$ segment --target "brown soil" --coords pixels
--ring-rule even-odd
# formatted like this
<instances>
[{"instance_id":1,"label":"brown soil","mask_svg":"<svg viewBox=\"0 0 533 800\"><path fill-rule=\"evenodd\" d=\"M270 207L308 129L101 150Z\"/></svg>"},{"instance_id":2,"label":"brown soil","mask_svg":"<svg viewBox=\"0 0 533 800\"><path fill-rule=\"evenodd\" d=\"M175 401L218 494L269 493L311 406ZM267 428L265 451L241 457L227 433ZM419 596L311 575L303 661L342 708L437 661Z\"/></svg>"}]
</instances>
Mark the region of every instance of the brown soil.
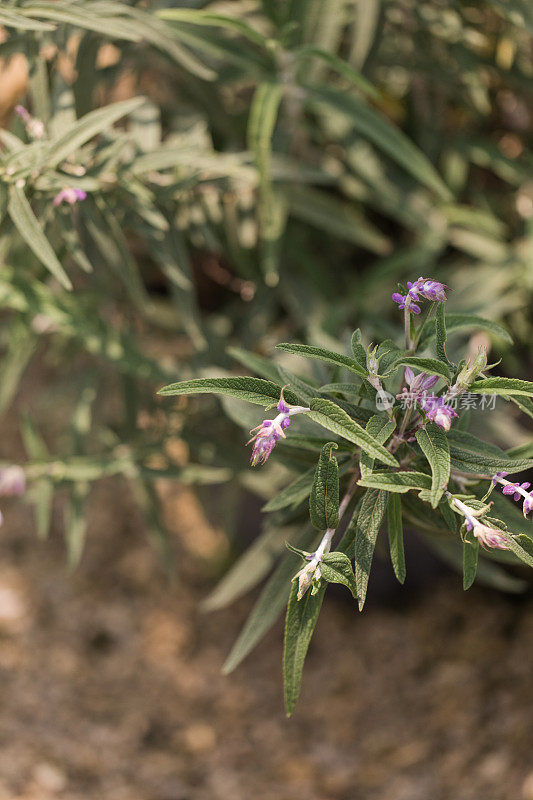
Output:
<instances>
[{"instance_id":1,"label":"brown soil","mask_svg":"<svg viewBox=\"0 0 533 800\"><path fill-rule=\"evenodd\" d=\"M456 579L444 577L401 610L371 603L361 616L339 595L326 603L307 662L301 701L292 721L282 715L280 668L281 632L279 625L251 657L230 677L220 675L222 661L249 608L249 598L225 612L204 616L198 602L207 590L201 569L187 567L172 585L165 580L128 494L111 481L98 487L92 497L89 541L79 570L69 574L58 534L41 544L33 537L31 512L22 505L4 504L6 517L0 553L0 799L23 800L251 800L533 800L532 715L533 600L515 600L477 588L464 596Z\"/></svg>"}]
</instances>

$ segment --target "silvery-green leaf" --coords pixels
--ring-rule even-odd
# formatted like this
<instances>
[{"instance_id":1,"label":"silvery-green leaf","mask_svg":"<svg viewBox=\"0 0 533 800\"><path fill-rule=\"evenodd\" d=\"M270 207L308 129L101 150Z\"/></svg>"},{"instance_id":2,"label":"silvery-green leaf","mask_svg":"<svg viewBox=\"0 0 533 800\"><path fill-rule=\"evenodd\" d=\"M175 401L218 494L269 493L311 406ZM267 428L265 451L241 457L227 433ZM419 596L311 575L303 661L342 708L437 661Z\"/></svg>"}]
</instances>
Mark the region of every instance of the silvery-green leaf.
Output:
<instances>
[{"instance_id":1,"label":"silvery-green leaf","mask_svg":"<svg viewBox=\"0 0 533 800\"><path fill-rule=\"evenodd\" d=\"M427 459L431 468L432 474L432 481L430 493L430 500L432 507L436 509L449 480L451 466L450 455L450 450L446 435L443 430L433 423L429 423L426 427L417 431L415 435L418 443Z\"/></svg>"},{"instance_id":2,"label":"silvery-green leaf","mask_svg":"<svg viewBox=\"0 0 533 800\"><path fill-rule=\"evenodd\" d=\"M358 445L372 457L392 466L398 466L396 459L373 437L344 411L333 402L325 399L313 399L310 404L311 410L307 415L313 420L329 430Z\"/></svg>"},{"instance_id":3,"label":"silvery-green leaf","mask_svg":"<svg viewBox=\"0 0 533 800\"><path fill-rule=\"evenodd\" d=\"M357 599L357 589L355 581L355 577L350 559L345 553L339 552L331 552L323 557L320 563L320 570L322 578L329 583L335 583L344 585L349 589L355 599Z\"/></svg>"},{"instance_id":4,"label":"silvery-green leaf","mask_svg":"<svg viewBox=\"0 0 533 800\"><path fill-rule=\"evenodd\" d=\"M404 553L403 532L401 506L401 499L398 493L391 493L389 497L387 511L389 546L392 563L395 575L400 583L403 584L406 576L406 570Z\"/></svg>"},{"instance_id":5,"label":"silvery-green leaf","mask_svg":"<svg viewBox=\"0 0 533 800\"><path fill-rule=\"evenodd\" d=\"M311 521L314 527L323 531L330 528L336 528L339 520L339 477L337 460L331 451L338 446L333 442L328 442L322 449L315 472L314 479L311 491L309 508Z\"/></svg>"}]
</instances>

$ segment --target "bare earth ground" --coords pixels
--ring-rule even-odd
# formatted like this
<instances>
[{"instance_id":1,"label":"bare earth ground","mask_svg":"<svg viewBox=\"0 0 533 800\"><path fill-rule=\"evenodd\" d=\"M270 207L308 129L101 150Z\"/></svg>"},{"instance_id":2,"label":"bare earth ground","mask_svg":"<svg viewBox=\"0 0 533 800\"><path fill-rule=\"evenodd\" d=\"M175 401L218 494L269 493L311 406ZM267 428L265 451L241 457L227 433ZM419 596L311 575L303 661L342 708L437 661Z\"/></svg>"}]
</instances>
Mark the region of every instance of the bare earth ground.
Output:
<instances>
[{"instance_id":1,"label":"bare earth ground","mask_svg":"<svg viewBox=\"0 0 533 800\"><path fill-rule=\"evenodd\" d=\"M41 544L33 537L31 512L21 505L6 505L0 559L0 799L5 800L101 800L463 800L533 800L532 713L533 599L514 600L478 588L463 596L456 579L445 577L398 610L372 601L360 617L339 595L326 602L308 660L300 704L292 720L285 720L281 705L280 626L236 672L227 678L220 675L221 663L249 607L248 598L229 611L202 615L197 604L208 588L200 570L189 568L170 586L142 532L141 522L123 485L109 482L95 490L90 518L90 537L81 567L74 574L66 571L60 537ZM194 502L183 494L180 505L194 507Z\"/></svg>"}]
</instances>

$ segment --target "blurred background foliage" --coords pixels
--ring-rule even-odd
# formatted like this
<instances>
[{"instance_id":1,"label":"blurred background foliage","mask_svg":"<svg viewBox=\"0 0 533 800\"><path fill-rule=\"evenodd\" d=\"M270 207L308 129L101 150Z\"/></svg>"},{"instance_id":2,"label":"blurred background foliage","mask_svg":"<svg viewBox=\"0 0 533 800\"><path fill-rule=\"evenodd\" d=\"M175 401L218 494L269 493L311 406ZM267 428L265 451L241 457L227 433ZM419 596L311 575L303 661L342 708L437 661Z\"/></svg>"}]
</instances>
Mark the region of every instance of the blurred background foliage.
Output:
<instances>
[{"instance_id":1,"label":"blurred background foliage","mask_svg":"<svg viewBox=\"0 0 533 800\"><path fill-rule=\"evenodd\" d=\"M453 288L448 310L473 312L506 323L516 342L472 338L492 345L494 360L504 355L506 374L531 377L531 298L533 286L532 13L527 1L468 2L401 0L238 0L208 3L16 0L2 4L0 244L1 347L0 412L9 409L30 366L59 377L19 415L32 503L36 506L38 534L47 535L55 490L65 495L65 530L71 564L80 559L85 531L84 505L94 480L116 474L132 480L157 546L170 558L158 501L157 481L174 478L192 484L227 484L216 496L230 532L241 504L240 485L266 499L280 476L249 472L243 448L250 413L231 401L223 403L233 422L222 420L214 400L182 398L177 405L155 401L154 390L167 381L245 368L277 381L286 378L291 356L272 356L276 341L291 339L347 348L352 328L361 327L366 343L399 334L397 312L389 297L399 281L424 276L442 280ZM517 418L495 412L480 419L498 445L520 447L527 436ZM33 139L12 110L20 102L45 125L45 136ZM86 201L54 207L52 198L66 186L85 190Z\"/></svg>"}]
</instances>

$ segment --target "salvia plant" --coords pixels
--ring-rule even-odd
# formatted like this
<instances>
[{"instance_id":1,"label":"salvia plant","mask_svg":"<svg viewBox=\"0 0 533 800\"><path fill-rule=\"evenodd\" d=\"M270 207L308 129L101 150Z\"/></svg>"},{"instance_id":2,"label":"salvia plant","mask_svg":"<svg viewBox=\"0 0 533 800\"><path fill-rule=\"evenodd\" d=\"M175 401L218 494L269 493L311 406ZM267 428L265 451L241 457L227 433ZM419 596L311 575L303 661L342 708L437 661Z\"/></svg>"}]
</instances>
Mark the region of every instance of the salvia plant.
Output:
<instances>
[{"instance_id":1,"label":"salvia plant","mask_svg":"<svg viewBox=\"0 0 533 800\"><path fill-rule=\"evenodd\" d=\"M304 660L328 584L345 585L361 611L364 606L374 553L381 529L386 527L392 568L401 584L405 581L404 529L423 532L445 554L457 554L457 545L462 548L463 587L469 589L479 568L480 576L502 582L513 580L496 562L533 564L533 543L526 519L533 509L533 493L528 482L517 482L511 477L533 466L530 448L506 451L468 432L473 410L488 415L498 398L532 413L533 381L492 376L485 349L481 346L476 356L453 363L447 354L446 285L422 276L391 296L403 312L404 338L402 347L391 339L364 347L359 329L351 339L351 355L305 344L278 344L279 350L333 366L334 375L326 384L272 365L272 378L278 372L279 380L240 376L199 379L172 384L160 390L161 396L212 392L264 406L275 413L250 430L251 463L255 468L275 461L281 466L278 488L263 508L270 518L264 534L237 563L207 604L214 608L230 601L272 572L225 665L228 672L246 656L275 620L287 602L283 667L286 710L291 715L298 697ZM521 506L521 513L502 495L511 495ZM480 550L487 558L477 563ZM284 539L289 552L282 554Z\"/></svg>"}]
</instances>

